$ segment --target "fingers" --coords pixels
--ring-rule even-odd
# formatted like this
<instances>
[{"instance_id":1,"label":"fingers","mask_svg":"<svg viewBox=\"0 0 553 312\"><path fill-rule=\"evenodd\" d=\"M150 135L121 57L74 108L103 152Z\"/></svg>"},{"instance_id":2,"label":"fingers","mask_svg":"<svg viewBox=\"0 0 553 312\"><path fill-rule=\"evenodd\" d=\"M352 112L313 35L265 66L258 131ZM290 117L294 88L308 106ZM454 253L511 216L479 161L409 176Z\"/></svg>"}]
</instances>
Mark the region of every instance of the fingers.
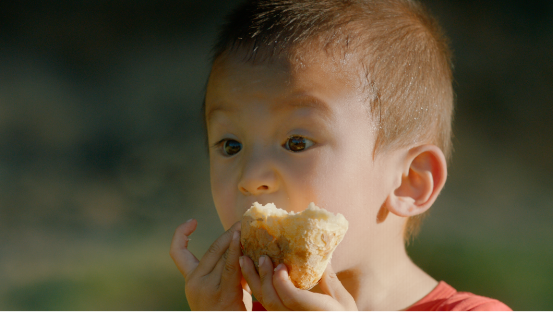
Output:
<instances>
[{"instance_id":1,"label":"fingers","mask_svg":"<svg viewBox=\"0 0 553 312\"><path fill-rule=\"evenodd\" d=\"M234 225L214 242L199 262L187 249L188 236L196 227L195 221L190 221L180 226L175 234L171 249L171 255L185 276L185 293L191 309L196 310L243 310L247 307L252 307L251 296L243 289L241 281L241 273L238 267L238 259L241 255L240 244L240 222Z\"/></svg>"},{"instance_id":2,"label":"fingers","mask_svg":"<svg viewBox=\"0 0 553 312\"><path fill-rule=\"evenodd\" d=\"M253 261L247 256L243 256L241 261L242 273L244 277L250 286L253 294L256 298L268 310L288 310L281 301L273 285L273 265L271 259L266 256L261 256L259 259L259 274L256 272Z\"/></svg>"},{"instance_id":3,"label":"fingers","mask_svg":"<svg viewBox=\"0 0 553 312\"><path fill-rule=\"evenodd\" d=\"M272 260L267 256L262 256L259 260L259 274L262 292L263 301L262 302L265 308L271 310L287 310L282 302L279 297L273 285L273 273L274 273Z\"/></svg>"},{"instance_id":4,"label":"fingers","mask_svg":"<svg viewBox=\"0 0 553 312\"><path fill-rule=\"evenodd\" d=\"M290 279L286 265L280 263L273 272L272 260L265 256L260 257L259 264L259 275L256 273L253 261L247 256L241 256L240 261L242 270L242 274L250 286L254 295L263 305L268 310L358 310L353 298L343 286L336 276L329 264L326 269L321 280L321 288L326 294L313 293L309 291L296 288Z\"/></svg>"},{"instance_id":5,"label":"fingers","mask_svg":"<svg viewBox=\"0 0 553 312\"><path fill-rule=\"evenodd\" d=\"M190 236L195 230L197 226L197 220L191 219L177 227L172 240L170 250L170 255L179 270L185 278L197 267L199 262L197 258L187 249L189 240L188 236Z\"/></svg>"},{"instance_id":6,"label":"fingers","mask_svg":"<svg viewBox=\"0 0 553 312\"><path fill-rule=\"evenodd\" d=\"M319 283L321 290L325 293L338 300L345 298L351 298L351 296L347 290L343 286L340 280L339 280L330 263L327 266Z\"/></svg>"},{"instance_id":7,"label":"fingers","mask_svg":"<svg viewBox=\"0 0 553 312\"><path fill-rule=\"evenodd\" d=\"M232 239L229 247L227 250L217 263L216 268L212 271L218 273L213 276L220 276L220 282L224 290L233 287L237 287L237 289L242 289L241 285L242 275L239 263L239 258L242 254L240 246L240 230L235 230L232 234Z\"/></svg>"},{"instance_id":8,"label":"fingers","mask_svg":"<svg viewBox=\"0 0 553 312\"><path fill-rule=\"evenodd\" d=\"M252 294L255 296L258 301L262 302L261 281L258 274L255 269L253 261L247 256L243 256L239 258L242 274L247 283L248 284Z\"/></svg>"},{"instance_id":9,"label":"fingers","mask_svg":"<svg viewBox=\"0 0 553 312\"><path fill-rule=\"evenodd\" d=\"M284 305L288 308L294 310L358 310L355 302L351 296L343 286L331 269L327 269L323 275L321 282L326 278L328 287L325 290L321 284L321 288L327 294L314 293L296 288L290 279L285 265L280 264L275 271L273 283L276 290ZM328 279L333 274L336 281ZM337 295L340 299L339 300L331 294Z\"/></svg>"},{"instance_id":10,"label":"fingers","mask_svg":"<svg viewBox=\"0 0 553 312\"><path fill-rule=\"evenodd\" d=\"M327 309L323 309L311 302L317 300L317 298L313 299L311 295L318 295L296 288L289 277L287 267L283 264L279 264L275 270L273 284L278 296L282 299L283 304L288 308L292 310L329 310ZM312 305L315 308L311 308Z\"/></svg>"},{"instance_id":11,"label":"fingers","mask_svg":"<svg viewBox=\"0 0 553 312\"><path fill-rule=\"evenodd\" d=\"M355 301L351 295L344 287L334 271L330 263L327 266L319 283L321 290L328 295L329 295L339 302L347 310L357 310L357 305L356 307Z\"/></svg>"},{"instance_id":12,"label":"fingers","mask_svg":"<svg viewBox=\"0 0 553 312\"><path fill-rule=\"evenodd\" d=\"M229 247L232 240L233 234L236 230L240 229L240 222L237 222L216 240L209 248L202 258L197 268L197 271L200 276L204 276L208 274L213 271L215 267L221 258L225 253Z\"/></svg>"}]
</instances>

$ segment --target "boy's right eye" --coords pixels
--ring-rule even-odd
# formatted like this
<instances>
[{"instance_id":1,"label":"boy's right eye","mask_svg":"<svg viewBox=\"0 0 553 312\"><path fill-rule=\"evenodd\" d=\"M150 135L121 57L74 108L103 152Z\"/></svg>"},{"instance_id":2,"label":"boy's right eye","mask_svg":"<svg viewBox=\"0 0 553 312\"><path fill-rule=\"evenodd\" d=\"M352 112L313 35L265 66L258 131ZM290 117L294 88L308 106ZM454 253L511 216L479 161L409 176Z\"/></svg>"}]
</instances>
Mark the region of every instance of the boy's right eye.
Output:
<instances>
[{"instance_id":1,"label":"boy's right eye","mask_svg":"<svg viewBox=\"0 0 553 312\"><path fill-rule=\"evenodd\" d=\"M235 140L229 139L227 139L222 142L222 150L224 155L228 156L232 156L236 154L240 151L242 147L241 143Z\"/></svg>"}]
</instances>

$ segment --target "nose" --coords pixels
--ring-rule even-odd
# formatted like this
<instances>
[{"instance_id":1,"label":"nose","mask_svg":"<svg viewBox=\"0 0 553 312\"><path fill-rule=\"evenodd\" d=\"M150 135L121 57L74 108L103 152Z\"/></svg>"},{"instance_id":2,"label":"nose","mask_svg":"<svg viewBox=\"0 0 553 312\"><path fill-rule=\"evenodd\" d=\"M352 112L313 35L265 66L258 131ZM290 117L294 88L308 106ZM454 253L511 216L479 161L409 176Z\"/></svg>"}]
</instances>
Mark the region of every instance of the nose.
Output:
<instances>
[{"instance_id":1,"label":"nose","mask_svg":"<svg viewBox=\"0 0 553 312\"><path fill-rule=\"evenodd\" d=\"M239 191L246 196L251 195L257 195L273 193L278 189L279 180L278 179L278 173L275 165L270 158L263 157L262 155L253 155L246 160L246 161L242 171L242 175L238 185Z\"/></svg>"}]
</instances>

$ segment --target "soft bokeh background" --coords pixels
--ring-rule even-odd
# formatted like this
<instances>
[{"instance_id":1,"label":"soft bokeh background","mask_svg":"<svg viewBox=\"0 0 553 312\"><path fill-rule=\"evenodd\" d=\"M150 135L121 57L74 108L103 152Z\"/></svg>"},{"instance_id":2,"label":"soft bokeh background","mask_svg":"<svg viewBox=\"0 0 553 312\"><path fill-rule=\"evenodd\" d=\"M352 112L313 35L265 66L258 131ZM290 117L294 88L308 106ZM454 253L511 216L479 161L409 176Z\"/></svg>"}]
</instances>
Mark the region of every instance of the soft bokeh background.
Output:
<instances>
[{"instance_id":1,"label":"soft bokeh background","mask_svg":"<svg viewBox=\"0 0 553 312\"><path fill-rule=\"evenodd\" d=\"M209 53L218 25L237 1L218 0L154 1L0 1L0 309L141 310L187 309L183 280L167 253L175 226L194 216L200 222L190 246L199 257L223 231L212 204L200 112L203 90L209 71ZM458 98L455 128L455 151L446 187L425 223L419 237L408 247L413 259L436 278L445 280L458 289L498 298L517 310L553 310L553 1L481 1L425 0L449 34L456 57L455 86Z\"/></svg>"}]
</instances>

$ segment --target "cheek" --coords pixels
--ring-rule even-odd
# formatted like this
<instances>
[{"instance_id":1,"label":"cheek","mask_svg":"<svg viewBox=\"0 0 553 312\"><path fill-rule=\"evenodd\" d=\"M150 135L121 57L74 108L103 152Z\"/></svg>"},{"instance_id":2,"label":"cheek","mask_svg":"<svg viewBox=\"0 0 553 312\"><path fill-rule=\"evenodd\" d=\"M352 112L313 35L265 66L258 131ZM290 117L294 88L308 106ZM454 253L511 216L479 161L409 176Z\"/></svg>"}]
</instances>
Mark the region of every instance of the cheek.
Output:
<instances>
[{"instance_id":1,"label":"cheek","mask_svg":"<svg viewBox=\"0 0 553 312\"><path fill-rule=\"evenodd\" d=\"M346 174L339 158L335 157L330 149L322 151L308 163L301 167L301 175L300 177L302 184L300 188L304 194L310 198L310 201L314 201L316 205L320 207L335 213L338 212L342 213L344 201L351 195L347 192L351 190L348 186L349 182L345 178Z\"/></svg>"},{"instance_id":2,"label":"cheek","mask_svg":"<svg viewBox=\"0 0 553 312\"><path fill-rule=\"evenodd\" d=\"M232 186L234 185L231 180L231 174L223 172L217 166L211 165L210 173L212 197L219 217L225 229L227 229L235 222L234 201L234 194Z\"/></svg>"},{"instance_id":3,"label":"cheek","mask_svg":"<svg viewBox=\"0 0 553 312\"><path fill-rule=\"evenodd\" d=\"M300 211L307 208L309 202L314 202L316 205L326 209L321 203L321 195L328 191L325 187L326 179L325 168L328 162L321 155L321 153L312 153L302 156L301 160L296 157L288 158L284 158L282 162L279 166L281 175L282 188L280 191L287 197L289 210Z\"/></svg>"},{"instance_id":4,"label":"cheek","mask_svg":"<svg viewBox=\"0 0 553 312\"><path fill-rule=\"evenodd\" d=\"M341 213L349 220L360 218L366 218L377 211L378 193L375 183L375 173L372 164L372 159L367 160L354 153L346 152L344 148L343 152L330 155L321 160L319 168L317 172L317 178L313 180L314 188L318 191L317 199L320 206L333 212L337 212Z\"/></svg>"}]
</instances>

